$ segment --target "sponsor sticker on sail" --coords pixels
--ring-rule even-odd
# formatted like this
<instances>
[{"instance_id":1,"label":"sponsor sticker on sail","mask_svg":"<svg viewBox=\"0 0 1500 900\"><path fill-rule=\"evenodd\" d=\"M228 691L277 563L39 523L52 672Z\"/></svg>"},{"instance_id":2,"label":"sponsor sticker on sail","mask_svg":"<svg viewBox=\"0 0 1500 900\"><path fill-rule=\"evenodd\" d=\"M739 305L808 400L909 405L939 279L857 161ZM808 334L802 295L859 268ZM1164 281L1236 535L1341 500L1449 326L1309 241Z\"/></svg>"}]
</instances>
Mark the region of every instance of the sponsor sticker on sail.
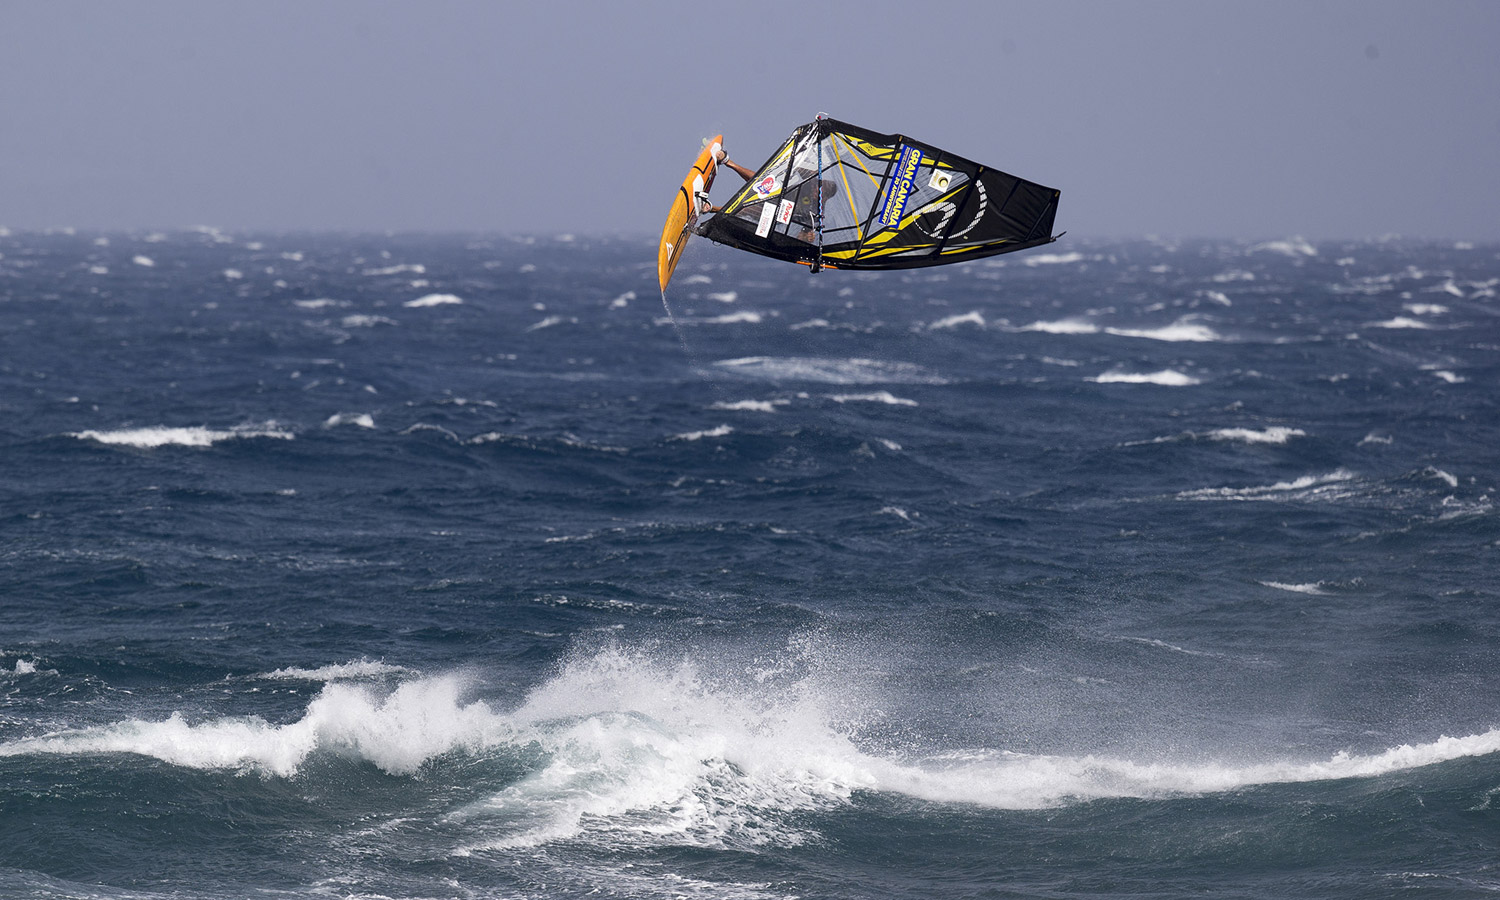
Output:
<instances>
[{"instance_id":1,"label":"sponsor sticker on sail","mask_svg":"<svg viewBox=\"0 0 1500 900\"><path fill-rule=\"evenodd\" d=\"M768 235L776 216L776 206L769 202L764 202L761 208L759 220L755 233L757 237L764 237Z\"/></svg>"},{"instance_id":2,"label":"sponsor sticker on sail","mask_svg":"<svg viewBox=\"0 0 1500 900\"><path fill-rule=\"evenodd\" d=\"M912 146L902 143L900 147L900 153L877 217L879 223L883 228L898 227L909 199L915 188L916 176L921 160L921 152Z\"/></svg>"}]
</instances>

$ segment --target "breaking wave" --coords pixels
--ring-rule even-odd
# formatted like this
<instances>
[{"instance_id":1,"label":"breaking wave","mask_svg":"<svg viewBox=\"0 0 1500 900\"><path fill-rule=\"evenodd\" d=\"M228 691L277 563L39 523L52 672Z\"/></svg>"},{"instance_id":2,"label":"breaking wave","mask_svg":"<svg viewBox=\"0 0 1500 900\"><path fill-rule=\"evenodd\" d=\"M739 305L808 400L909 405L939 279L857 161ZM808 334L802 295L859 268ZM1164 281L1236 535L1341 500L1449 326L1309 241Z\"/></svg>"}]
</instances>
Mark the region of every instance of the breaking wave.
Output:
<instances>
[{"instance_id":1,"label":"breaking wave","mask_svg":"<svg viewBox=\"0 0 1500 900\"><path fill-rule=\"evenodd\" d=\"M842 665L796 638L785 653L731 668L706 658L612 647L576 653L512 710L469 697L475 686L458 676L420 676L396 666L364 661L312 669L282 669L269 677L327 681L296 721L276 725L254 716L191 721L180 712L156 721L137 719L0 743L0 756L136 754L191 769L257 772L276 779L298 776L311 756L325 754L366 762L393 776L415 776L440 758L505 758L520 766L515 775L446 818L464 826L455 853L535 846L588 834L590 841L638 843L665 840L711 846L792 845L808 838L796 814L848 804L859 791L892 793L931 802L1008 809L1039 809L1105 798L1163 798L1227 791L1254 785L1371 777L1454 759L1500 752L1500 729L1360 754L1341 752L1313 759L1276 759L1245 764L1128 759L1089 753L1031 754L988 746L922 753L859 739L861 720L880 715ZM393 688L356 681L372 675L408 678ZM1311 593L1315 586L1266 583L1278 589Z\"/></svg>"}]
</instances>

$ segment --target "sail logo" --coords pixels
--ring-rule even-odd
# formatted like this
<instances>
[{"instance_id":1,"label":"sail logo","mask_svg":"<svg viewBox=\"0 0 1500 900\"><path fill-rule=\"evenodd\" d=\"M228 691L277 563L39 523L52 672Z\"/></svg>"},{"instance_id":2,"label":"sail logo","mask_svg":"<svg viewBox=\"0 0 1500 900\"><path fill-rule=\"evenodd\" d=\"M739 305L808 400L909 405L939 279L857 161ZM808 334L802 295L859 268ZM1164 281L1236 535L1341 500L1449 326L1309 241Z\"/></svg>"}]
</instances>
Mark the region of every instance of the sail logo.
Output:
<instances>
[{"instance_id":1,"label":"sail logo","mask_svg":"<svg viewBox=\"0 0 1500 900\"><path fill-rule=\"evenodd\" d=\"M774 193L777 187L777 181L774 175L768 175L755 183L754 188L757 195L761 197L767 197Z\"/></svg>"},{"instance_id":2,"label":"sail logo","mask_svg":"<svg viewBox=\"0 0 1500 900\"><path fill-rule=\"evenodd\" d=\"M902 143L894 172L878 214L878 222L883 227L893 227L899 224L909 199L915 188L917 171L921 161L921 153L915 148Z\"/></svg>"}]
</instances>

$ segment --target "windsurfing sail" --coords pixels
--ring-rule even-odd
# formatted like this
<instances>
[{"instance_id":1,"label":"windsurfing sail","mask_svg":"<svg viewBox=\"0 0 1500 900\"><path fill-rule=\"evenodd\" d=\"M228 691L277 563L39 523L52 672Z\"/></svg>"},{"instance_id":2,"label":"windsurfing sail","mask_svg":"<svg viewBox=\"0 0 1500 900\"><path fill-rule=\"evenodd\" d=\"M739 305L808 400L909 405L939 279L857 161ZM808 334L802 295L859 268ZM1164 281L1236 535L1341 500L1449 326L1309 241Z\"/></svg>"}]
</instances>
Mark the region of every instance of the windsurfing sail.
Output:
<instances>
[{"instance_id":1,"label":"windsurfing sail","mask_svg":"<svg viewBox=\"0 0 1500 900\"><path fill-rule=\"evenodd\" d=\"M1052 232L1060 192L901 135L884 134L821 116L798 129L718 212L698 226L698 233L718 243L778 259L808 264L813 268L898 269L946 264L1027 249L1056 241Z\"/></svg>"}]
</instances>

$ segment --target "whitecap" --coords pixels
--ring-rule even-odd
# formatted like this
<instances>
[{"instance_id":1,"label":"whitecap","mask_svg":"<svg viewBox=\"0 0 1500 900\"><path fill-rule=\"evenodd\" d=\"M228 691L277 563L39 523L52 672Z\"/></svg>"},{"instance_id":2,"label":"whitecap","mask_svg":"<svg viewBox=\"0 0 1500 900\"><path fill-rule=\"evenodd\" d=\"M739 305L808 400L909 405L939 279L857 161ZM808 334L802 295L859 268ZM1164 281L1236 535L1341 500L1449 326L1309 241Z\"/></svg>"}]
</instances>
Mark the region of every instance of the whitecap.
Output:
<instances>
[{"instance_id":1,"label":"whitecap","mask_svg":"<svg viewBox=\"0 0 1500 900\"><path fill-rule=\"evenodd\" d=\"M1367 327L1371 327L1391 329L1428 329L1433 327L1424 322L1406 317L1399 316L1388 320L1367 323Z\"/></svg>"},{"instance_id":2,"label":"whitecap","mask_svg":"<svg viewBox=\"0 0 1500 900\"><path fill-rule=\"evenodd\" d=\"M331 682L335 681L365 679L410 673L411 670L403 666L389 664L379 661L361 659L345 663L331 664L311 669L296 667L287 667L278 669L260 676L266 679Z\"/></svg>"},{"instance_id":3,"label":"whitecap","mask_svg":"<svg viewBox=\"0 0 1500 900\"><path fill-rule=\"evenodd\" d=\"M293 439L294 435L273 423L258 426L243 426L227 430L202 427L160 427L130 428L106 431L90 430L74 433L69 436L109 445L118 445L149 449L172 445L190 447L208 447L218 442L236 439L255 438Z\"/></svg>"},{"instance_id":4,"label":"whitecap","mask_svg":"<svg viewBox=\"0 0 1500 900\"><path fill-rule=\"evenodd\" d=\"M677 434L673 436L671 440L686 441L697 441L705 438L724 437L734 432L733 428L725 423L714 428L701 431Z\"/></svg>"},{"instance_id":5,"label":"whitecap","mask_svg":"<svg viewBox=\"0 0 1500 900\"><path fill-rule=\"evenodd\" d=\"M1210 342L1223 340L1222 336L1208 327L1192 320L1192 317L1182 317L1169 325L1151 329L1130 329L1110 327L1105 329L1107 333L1117 336L1142 338L1170 342Z\"/></svg>"},{"instance_id":6,"label":"whitecap","mask_svg":"<svg viewBox=\"0 0 1500 900\"><path fill-rule=\"evenodd\" d=\"M577 324L577 317L566 317L559 315L550 315L526 328L525 332L532 332L543 329L566 323Z\"/></svg>"},{"instance_id":7,"label":"whitecap","mask_svg":"<svg viewBox=\"0 0 1500 900\"><path fill-rule=\"evenodd\" d=\"M1261 585L1275 589L1295 593L1318 596L1326 595L1321 582L1313 583L1287 583L1272 581L1260 581Z\"/></svg>"},{"instance_id":8,"label":"whitecap","mask_svg":"<svg viewBox=\"0 0 1500 900\"><path fill-rule=\"evenodd\" d=\"M707 300L708 299L724 303L732 303L736 301L738 296L736 291L728 291L726 292L706 293Z\"/></svg>"},{"instance_id":9,"label":"whitecap","mask_svg":"<svg viewBox=\"0 0 1500 900\"><path fill-rule=\"evenodd\" d=\"M1457 488L1459 484L1457 477L1443 470L1432 467L1427 467L1424 471L1425 474L1443 481L1451 488Z\"/></svg>"},{"instance_id":10,"label":"whitecap","mask_svg":"<svg viewBox=\"0 0 1500 900\"><path fill-rule=\"evenodd\" d=\"M1149 384L1163 386L1194 386L1202 383L1200 379L1175 370L1168 369L1152 373L1131 373L1119 371L1107 372L1087 380L1102 384L1120 383L1133 384Z\"/></svg>"},{"instance_id":11,"label":"whitecap","mask_svg":"<svg viewBox=\"0 0 1500 900\"><path fill-rule=\"evenodd\" d=\"M432 307L442 305L462 304L464 302L458 295L435 293L425 295L419 298L406 302L402 305L409 308L417 308Z\"/></svg>"},{"instance_id":12,"label":"whitecap","mask_svg":"<svg viewBox=\"0 0 1500 900\"><path fill-rule=\"evenodd\" d=\"M325 686L296 722L275 726L256 716L217 718L193 724L177 711L164 720L131 719L108 725L72 730L0 744L0 756L126 753L152 757L180 767L204 770L257 770L281 777L292 777L312 753L325 750L365 759L390 774L413 775L426 760L459 747L472 748L494 743L506 729L483 702L461 703L462 683L454 677L415 680L383 695L363 686L334 682Z\"/></svg>"},{"instance_id":13,"label":"whitecap","mask_svg":"<svg viewBox=\"0 0 1500 900\"><path fill-rule=\"evenodd\" d=\"M658 317L652 320L656 326L708 325L731 324L758 324L762 322L764 317L762 313L747 310L715 316L693 317Z\"/></svg>"},{"instance_id":14,"label":"whitecap","mask_svg":"<svg viewBox=\"0 0 1500 900\"><path fill-rule=\"evenodd\" d=\"M740 323L757 324L761 322L763 317L761 313L750 311L741 311L714 317L710 317L697 320L707 324L736 324Z\"/></svg>"},{"instance_id":15,"label":"whitecap","mask_svg":"<svg viewBox=\"0 0 1500 900\"><path fill-rule=\"evenodd\" d=\"M741 400L732 402L718 401L712 404L710 408L718 410L735 411L750 411L768 413L775 412L777 406L787 405L791 401L785 400L762 401L758 400Z\"/></svg>"},{"instance_id":16,"label":"whitecap","mask_svg":"<svg viewBox=\"0 0 1500 900\"><path fill-rule=\"evenodd\" d=\"M1210 279L1216 283L1227 283L1243 281L1253 281L1257 279L1254 273L1239 269L1235 269L1216 274Z\"/></svg>"},{"instance_id":17,"label":"whitecap","mask_svg":"<svg viewBox=\"0 0 1500 900\"><path fill-rule=\"evenodd\" d=\"M375 428L373 417L367 413L339 413L329 417L324 424L324 428L329 428L347 425L351 425L369 429Z\"/></svg>"},{"instance_id":18,"label":"whitecap","mask_svg":"<svg viewBox=\"0 0 1500 900\"><path fill-rule=\"evenodd\" d=\"M1191 500L1275 501L1292 500L1340 499L1349 495L1355 476L1347 470L1339 469L1327 474L1303 476L1288 482L1278 482L1270 485L1239 488L1226 487L1198 489L1181 492L1176 495L1177 499Z\"/></svg>"},{"instance_id":19,"label":"whitecap","mask_svg":"<svg viewBox=\"0 0 1500 900\"><path fill-rule=\"evenodd\" d=\"M133 263L139 266L146 267L154 267L156 264L152 258L144 255L135 255L132 260Z\"/></svg>"},{"instance_id":20,"label":"whitecap","mask_svg":"<svg viewBox=\"0 0 1500 900\"><path fill-rule=\"evenodd\" d=\"M856 358L772 357L746 357L716 361L713 365L721 370L739 375L774 381L804 381L837 384L863 384L886 383L913 384L947 384L945 379L914 363Z\"/></svg>"},{"instance_id":21,"label":"whitecap","mask_svg":"<svg viewBox=\"0 0 1500 900\"><path fill-rule=\"evenodd\" d=\"M1094 334L1100 331L1099 326L1081 319L1072 318L1050 322L1038 321L1022 327L1020 331L1033 331L1054 334L1069 334L1073 335Z\"/></svg>"},{"instance_id":22,"label":"whitecap","mask_svg":"<svg viewBox=\"0 0 1500 900\"><path fill-rule=\"evenodd\" d=\"M341 322L342 326L347 328L362 327L374 327L380 325L386 325L393 326L398 324L396 320L384 316L376 315L354 314L342 318Z\"/></svg>"},{"instance_id":23,"label":"whitecap","mask_svg":"<svg viewBox=\"0 0 1500 900\"><path fill-rule=\"evenodd\" d=\"M1301 429L1279 426L1272 426L1260 430L1241 428L1224 428L1211 431L1206 434L1210 439L1228 441L1239 441L1247 443L1286 444L1291 438L1306 436L1306 432Z\"/></svg>"},{"instance_id":24,"label":"whitecap","mask_svg":"<svg viewBox=\"0 0 1500 900\"><path fill-rule=\"evenodd\" d=\"M1265 251L1273 252L1295 258L1302 257L1312 257L1317 255L1317 249L1301 237L1294 237L1284 240L1263 242L1248 249L1250 253Z\"/></svg>"},{"instance_id":25,"label":"whitecap","mask_svg":"<svg viewBox=\"0 0 1500 900\"><path fill-rule=\"evenodd\" d=\"M1085 259L1084 254L1077 252L1071 252L1060 254L1034 254L1026 256L1024 260L1026 265L1030 266L1077 263Z\"/></svg>"},{"instance_id":26,"label":"whitecap","mask_svg":"<svg viewBox=\"0 0 1500 900\"><path fill-rule=\"evenodd\" d=\"M400 264L386 267L363 270L362 274L366 276L386 276L404 273L425 274L426 270L425 266L421 264Z\"/></svg>"},{"instance_id":27,"label":"whitecap","mask_svg":"<svg viewBox=\"0 0 1500 900\"><path fill-rule=\"evenodd\" d=\"M1110 798L1152 798L1219 793L1258 785L1334 781L1356 778L1370 778L1461 758L1483 756L1500 752L1500 728L1460 738L1444 736L1426 744L1402 745L1366 756L1341 751L1325 759L1309 761L1285 760L1245 765L1218 763L1182 764L1131 761L1098 756L1047 756L998 752L968 754L950 762L942 756L927 759L917 766L881 772L875 778L880 789L895 790L934 802L964 803L1003 808L1044 808L1077 801Z\"/></svg>"},{"instance_id":28,"label":"whitecap","mask_svg":"<svg viewBox=\"0 0 1500 900\"><path fill-rule=\"evenodd\" d=\"M918 403L913 400L897 397L886 391L878 391L868 393L827 395L829 399L841 404L851 402L870 402L891 405L917 407Z\"/></svg>"},{"instance_id":29,"label":"whitecap","mask_svg":"<svg viewBox=\"0 0 1500 900\"><path fill-rule=\"evenodd\" d=\"M969 324L983 329L986 325L983 315L978 311L972 311L968 313L950 316L933 322L927 325L928 330L953 329L960 325Z\"/></svg>"}]
</instances>

